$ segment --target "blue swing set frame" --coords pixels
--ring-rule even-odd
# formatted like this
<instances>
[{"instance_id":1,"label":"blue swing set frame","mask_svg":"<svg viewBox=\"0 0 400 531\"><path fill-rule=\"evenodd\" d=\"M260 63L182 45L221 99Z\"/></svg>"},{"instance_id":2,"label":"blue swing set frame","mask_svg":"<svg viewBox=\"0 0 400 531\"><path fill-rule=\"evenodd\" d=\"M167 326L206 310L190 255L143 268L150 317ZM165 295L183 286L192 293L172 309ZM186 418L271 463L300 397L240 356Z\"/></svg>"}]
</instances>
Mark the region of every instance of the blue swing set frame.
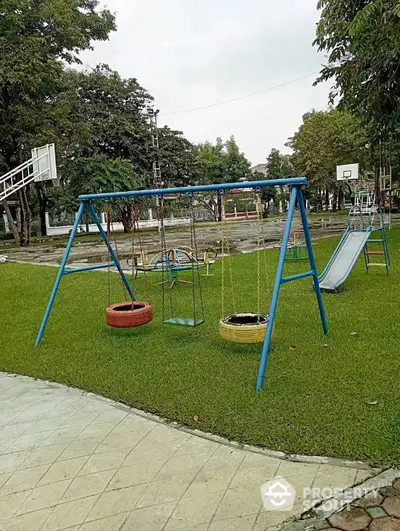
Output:
<instances>
[{"instance_id":1,"label":"blue swing set frame","mask_svg":"<svg viewBox=\"0 0 400 531\"><path fill-rule=\"evenodd\" d=\"M317 300L324 335L328 333L328 327L318 279L318 275L315 262L302 189L308 180L304 177L283 179L243 182L159 189L142 190L110 193L89 194L79 196L80 206L58 272L35 343L35 347L41 342L61 280L64 275L103 268L109 266L103 264L71 269L66 267L68 258L83 214L86 208L95 223L111 257L111 265L116 267L129 294L133 298L132 290L115 253L110 243L92 204L96 200L104 200L108 201L120 198L130 198L134 201L136 197L145 196L154 196L161 197L168 194L193 194L199 192L212 192L223 193L228 190L239 189L244 187L256 190L265 187L290 186L290 198L273 290L269 312L269 318L261 355L256 386L257 391L262 389L268 358L278 299L281 285L285 283L312 276L313 285ZM283 270L290 231L296 203L299 209L309 258L310 270L283 278Z\"/></svg>"}]
</instances>

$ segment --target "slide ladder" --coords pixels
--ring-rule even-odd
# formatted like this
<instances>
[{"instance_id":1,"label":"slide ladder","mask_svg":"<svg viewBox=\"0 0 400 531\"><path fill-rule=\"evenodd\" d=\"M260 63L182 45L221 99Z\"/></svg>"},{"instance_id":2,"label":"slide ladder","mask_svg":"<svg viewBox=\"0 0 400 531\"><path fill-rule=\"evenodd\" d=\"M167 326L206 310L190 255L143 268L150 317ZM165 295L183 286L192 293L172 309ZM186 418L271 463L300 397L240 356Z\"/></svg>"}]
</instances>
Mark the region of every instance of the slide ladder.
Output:
<instances>
[{"instance_id":1,"label":"slide ladder","mask_svg":"<svg viewBox=\"0 0 400 531\"><path fill-rule=\"evenodd\" d=\"M55 152L54 144L50 144L32 150L32 157L27 161L0 177L0 202L6 199L18 191L32 182L43 181L53 179L57 179Z\"/></svg>"},{"instance_id":2,"label":"slide ladder","mask_svg":"<svg viewBox=\"0 0 400 531\"><path fill-rule=\"evenodd\" d=\"M368 273L370 267L377 266L385 267L388 274L390 267L390 261L386 237L382 210L377 206L372 216L369 212L366 224L365 220L365 216L360 207L356 206L349 210L347 228L324 271L319 278L319 285L321 290L336 292L348 277L361 253L364 251L364 256L366 268ZM371 250L368 244L381 243L382 250ZM385 261L377 262L371 262L371 256L383 256ZM382 234L380 238L371 238L371 234L378 231ZM374 227L374 221L376 215L379 220L379 227ZM355 229L355 221L359 220L359 225Z\"/></svg>"}]
</instances>

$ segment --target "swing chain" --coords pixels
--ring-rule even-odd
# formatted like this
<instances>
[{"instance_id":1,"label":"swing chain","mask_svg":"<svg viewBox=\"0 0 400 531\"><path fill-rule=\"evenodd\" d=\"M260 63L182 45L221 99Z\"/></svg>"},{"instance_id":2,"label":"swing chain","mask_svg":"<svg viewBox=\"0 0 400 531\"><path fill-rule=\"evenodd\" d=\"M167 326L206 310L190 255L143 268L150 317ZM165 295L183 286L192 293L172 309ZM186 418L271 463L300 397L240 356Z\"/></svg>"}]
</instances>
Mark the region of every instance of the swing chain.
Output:
<instances>
[{"instance_id":1,"label":"swing chain","mask_svg":"<svg viewBox=\"0 0 400 531\"><path fill-rule=\"evenodd\" d=\"M144 263L144 255L142 241L140 234L139 223L139 212L135 198L134 197L131 207L132 231L132 293L134 293L135 264L135 258L134 254L135 250L135 233L136 231L138 236L139 250L140 254L143 265L143 275L147 300L150 301L150 294L148 281L145 264Z\"/></svg>"},{"instance_id":2,"label":"swing chain","mask_svg":"<svg viewBox=\"0 0 400 531\"><path fill-rule=\"evenodd\" d=\"M197 280L199 291L200 300L201 308L201 317L203 321L205 318L205 311L202 288L200 269L198 261L198 251L196 235L195 223L194 200L193 193L189 194L191 201L190 205L191 221L190 228L191 226L191 237L192 259L192 288L193 310L193 318L196 322L196 298L195 275L195 266L197 270Z\"/></svg>"},{"instance_id":3,"label":"swing chain","mask_svg":"<svg viewBox=\"0 0 400 531\"><path fill-rule=\"evenodd\" d=\"M221 298L222 306L222 317L226 316L224 312L225 300L225 264L224 259L226 253L227 256L228 269L231 297L233 305L233 310L236 314L236 301L234 283L233 279L233 275L232 262L230 254L231 253L230 242L228 232L228 223L226 218L225 205L225 193L222 189L220 192L221 202L222 235L221 251L222 253L222 272L221 270L222 280L221 284L222 290L222 294Z\"/></svg>"},{"instance_id":4,"label":"swing chain","mask_svg":"<svg viewBox=\"0 0 400 531\"><path fill-rule=\"evenodd\" d=\"M159 225L161 240L161 257L162 285L162 319L164 323L165 319L165 295L166 283L168 282L169 278L168 272L170 268L169 265L169 260L167 248L166 239L164 219L164 200L162 194L157 195L157 217L159 221ZM169 290L169 298L170 314L173 318L173 308L171 290Z\"/></svg>"}]
</instances>

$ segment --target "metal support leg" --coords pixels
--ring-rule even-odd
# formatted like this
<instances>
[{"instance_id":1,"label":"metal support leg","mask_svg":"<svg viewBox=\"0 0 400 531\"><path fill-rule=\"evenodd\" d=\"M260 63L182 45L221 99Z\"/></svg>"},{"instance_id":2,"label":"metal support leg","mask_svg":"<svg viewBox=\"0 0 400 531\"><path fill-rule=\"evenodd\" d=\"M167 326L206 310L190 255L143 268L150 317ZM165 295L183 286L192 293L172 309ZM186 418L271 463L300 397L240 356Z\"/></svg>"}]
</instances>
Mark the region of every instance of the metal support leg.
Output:
<instances>
[{"instance_id":1,"label":"metal support leg","mask_svg":"<svg viewBox=\"0 0 400 531\"><path fill-rule=\"evenodd\" d=\"M280 288L284 264L287 247L289 239L289 235L293 216L296 200L297 190L294 186L291 191L289 206L280 252L278 264L273 291L269 312L269 316L266 333L264 341L260 363L256 388L258 390L262 389L263 382L268 358L273 327Z\"/></svg>"},{"instance_id":2,"label":"metal support leg","mask_svg":"<svg viewBox=\"0 0 400 531\"><path fill-rule=\"evenodd\" d=\"M51 311L65 268L77 231L86 204L83 202L81 202L69 239L67 246L65 250L51 294L48 303L37 337L35 342L35 346L39 345L42 339Z\"/></svg>"},{"instance_id":3,"label":"metal support leg","mask_svg":"<svg viewBox=\"0 0 400 531\"><path fill-rule=\"evenodd\" d=\"M106 245L111 257L115 264L117 268L123 282L132 300L135 300L131 287L125 275L122 270L119 260L110 243L98 217L90 201L87 205L89 211L96 225L103 240Z\"/></svg>"},{"instance_id":4,"label":"metal support leg","mask_svg":"<svg viewBox=\"0 0 400 531\"><path fill-rule=\"evenodd\" d=\"M313 250L311 238L308 225L307 215L304 203L304 200L301 188L297 188L297 196L302 222L307 248L310 265L311 269L314 274L313 282L315 291L317 298L320 315L324 334L328 334L328 327L321 293L316 265Z\"/></svg>"}]
</instances>

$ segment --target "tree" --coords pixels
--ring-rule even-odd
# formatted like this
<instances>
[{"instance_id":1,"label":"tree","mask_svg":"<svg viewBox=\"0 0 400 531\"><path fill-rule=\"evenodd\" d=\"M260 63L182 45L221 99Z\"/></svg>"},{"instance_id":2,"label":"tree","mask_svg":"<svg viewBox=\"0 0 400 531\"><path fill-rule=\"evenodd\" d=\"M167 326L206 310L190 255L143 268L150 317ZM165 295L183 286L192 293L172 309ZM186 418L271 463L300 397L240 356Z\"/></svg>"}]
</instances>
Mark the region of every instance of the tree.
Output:
<instances>
[{"instance_id":1,"label":"tree","mask_svg":"<svg viewBox=\"0 0 400 531\"><path fill-rule=\"evenodd\" d=\"M108 192L119 192L129 190L134 190L144 188L146 181L143 176L134 172L131 161L118 158L112 159L103 154L85 158L78 158L70 162L66 169L65 180L66 181L65 190L60 202L62 208L72 205L77 204L77 197L82 194ZM133 225L133 221L131 213L131 201L122 199L112 203L117 218L120 219L124 227L124 232L131 232ZM88 218L86 221L88 226Z\"/></svg>"},{"instance_id":2,"label":"tree","mask_svg":"<svg viewBox=\"0 0 400 531\"><path fill-rule=\"evenodd\" d=\"M225 142L226 172L228 181L235 182L241 180L245 180L249 178L251 174L250 169L251 164L245 156L243 152L241 152L237 143L233 135Z\"/></svg>"},{"instance_id":3,"label":"tree","mask_svg":"<svg viewBox=\"0 0 400 531\"><path fill-rule=\"evenodd\" d=\"M268 173L267 175L268 179L280 179L290 177L294 175L294 170L290 155L281 154L279 150L273 148L267 158L268 169ZM284 203L287 198L287 193L285 194L283 185L278 187L280 191L278 201Z\"/></svg>"},{"instance_id":4,"label":"tree","mask_svg":"<svg viewBox=\"0 0 400 531\"><path fill-rule=\"evenodd\" d=\"M71 2L24 0L3 0L0 19L0 47L2 51L0 55L0 151L7 170L11 169L28 158L30 149L39 143L39 139L44 136L48 139L52 132L60 109L54 105L63 83L63 63L80 63L78 55L82 50L90 49L92 40L106 40L110 32L115 29L114 16L106 9L98 10L99 0L75 0ZM30 227L29 188L25 186L18 194L21 211L21 245L28 245L30 236Z\"/></svg>"},{"instance_id":5,"label":"tree","mask_svg":"<svg viewBox=\"0 0 400 531\"><path fill-rule=\"evenodd\" d=\"M182 132L173 130L166 126L158 130L159 141L159 160L161 167L161 171L163 179L169 187L178 187L191 185L195 183L197 179L197 165L195 148L191 142L184 137Z\"/></svg>"},{"instance_id":6,"label":"tree","mask_svg":"<svg viewBox=\"0 0 400 531\"><path fill-rule=\"evenodd\" d=\"M216 145L206 142L197 146L195 152L196 152L198 184L217 184L249 179L251 176L250 167L250 163L245 156L240 150L233 135L224 143L219 136L216 140ZM203 198L203 204L212 214L215 220L221 219L221 201L219 195L212 194Z\"/></svg>"},{"instance_id":7,"label":"tree","mask_svg":"<svg viewBox=\"0 0 400 531\"><path fill-rule=\"evenodd\" d=\"M262 187L262 200L264 216L268 215L270 210L271 202L275 205L277 201L277 192L276 187L268 186L270 187ZM261 172L256 171L251 174L249 181L261 181L266 180L265 174Z\"/></svg>"},{"instance_id":8,"label":"tree","mask_svg":"<svg viewBox=\"0 0 400 531\"><path fill-rule=\"evenodd\" d=\"M308 193L318 203L322 192L325 191L325 203L328 204L330 191L334 193L334 204L336 204L339 194L340 189L336 180L336 165L360 161L361 167L367 167L370 163L368 146L365 132L360 121L348 113L335 109L328 112L316 111L306 114L303 118L303 123L287 144L294 150L292 160L297 173L306 176L309 180ZM312 193L312 189L317 190L317 194Z\"/></svg>"},{"instance_id":9,"label":"tree","mask_svg":"<svg viewBox=\"0 0 400 531\"><path fill-rule=\"evenodd\" d=\"M334 83L331 94L331 101L338 97L342 106L357 115L365 125L371 125L369 136L371 141L377 141L377 134L384 130L384 134L392 132L400 127L400 71L398 67L400 59L400 0L319 0L318 8L322 11L314 43L320 51L328 52L328 63L322 70L317 82L334 79Z\"/></svg>"}]
</instances>

